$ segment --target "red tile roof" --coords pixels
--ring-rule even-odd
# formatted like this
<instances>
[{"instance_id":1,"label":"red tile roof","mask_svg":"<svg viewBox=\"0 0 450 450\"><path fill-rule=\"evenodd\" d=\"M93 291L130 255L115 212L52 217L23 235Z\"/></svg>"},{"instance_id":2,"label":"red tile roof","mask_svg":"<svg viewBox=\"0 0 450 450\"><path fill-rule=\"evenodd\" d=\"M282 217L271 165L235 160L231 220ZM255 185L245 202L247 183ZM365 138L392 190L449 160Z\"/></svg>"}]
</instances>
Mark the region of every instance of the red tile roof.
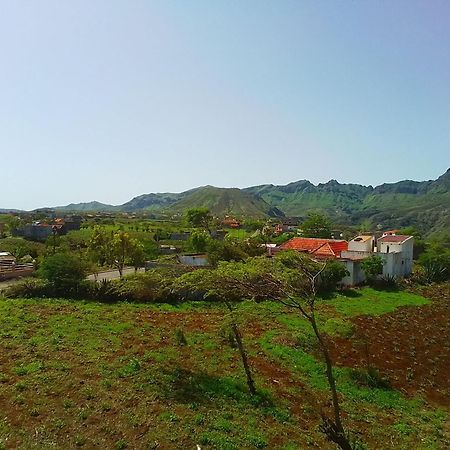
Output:
<instances>
[{"instance_id":1,"label":"red tile roof","mask_svg":"<svg viewBox=\"0 0 450 450\"><path fill-rule=\"evenodd\" d=\"M322 257L339 257L341 252L348 249L348 242L344 240L323 239L309 238L303 238L295 237L280 246L280 249L285 250L291 249L316 255Z\"/></svg>"},{"instance_id":2,"label":"red tile roof","mask_svg":"<svg viewBox=\"0 0 450 450\"><path fill-rule=\"evenodd\" d=\"M412 236L402 235L387 235L378 239L379 242L385 242L400 243L405 241L411 237Z\"/></svg>"}]
</instances>

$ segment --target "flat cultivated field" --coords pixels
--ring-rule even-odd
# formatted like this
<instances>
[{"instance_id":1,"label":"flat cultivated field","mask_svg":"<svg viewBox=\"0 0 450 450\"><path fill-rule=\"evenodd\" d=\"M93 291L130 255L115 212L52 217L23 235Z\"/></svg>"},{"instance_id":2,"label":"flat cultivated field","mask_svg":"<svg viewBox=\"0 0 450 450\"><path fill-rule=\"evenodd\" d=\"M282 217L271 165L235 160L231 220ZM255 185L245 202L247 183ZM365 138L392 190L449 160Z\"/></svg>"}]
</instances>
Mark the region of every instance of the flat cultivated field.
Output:
<instances>
[{"instance_id":1,"label":"flat cultivated field","mask_svg":"<svg viewBox=\"0 0 450 450\"><path fill-rule=\"evenodd\" d=\"M221 304L191 303L178 306L118 303L109 304L51 299L21 300L0 299L0 449L196 449L197 444L203 449L333 449L318 429L321 412L330 413L329 394L319 351L308 324L294 312L273 302L242 302L237 308L237 315L259 392L254 398L248 394L239 357L227 325L230 318ZM327 338L336 366L335 372L343 410L344 423L363 449L449 449L450 365L450 290L449 285L440 285L417 292L384 292L367 288L349 291L318 302L319 323Z\"/></svg>"}]
</instances>

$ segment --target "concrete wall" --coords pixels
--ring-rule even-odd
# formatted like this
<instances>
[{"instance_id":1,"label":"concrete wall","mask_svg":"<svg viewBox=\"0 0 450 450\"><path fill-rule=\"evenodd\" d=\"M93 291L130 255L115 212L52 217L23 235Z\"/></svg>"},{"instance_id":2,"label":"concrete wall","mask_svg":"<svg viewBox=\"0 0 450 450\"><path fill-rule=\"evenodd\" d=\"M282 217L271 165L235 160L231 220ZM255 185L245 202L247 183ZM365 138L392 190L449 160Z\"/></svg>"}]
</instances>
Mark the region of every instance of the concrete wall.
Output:
<instances>
[{"instance_id":1,"label":"concrete wall","mask_svg":"<svg viewBox=\"0 0 450 450\"><path fill-rule=\"evenodd\" d=\"M373 235L370 239L363 241L354 240L358 238L356 238L350 241L349 240L348 250L350 251L367 252L372 252L374 247L374 245L375 239Z\"/></svg>"},{"instance_id":2,"label":"concrete wall","mask_svg":"<svg viewBox=\"0 0 450 450\"><path fill-rule=\"evenodd\" d=\"M385 242L378 242L378 255L382 257L385 262L383 270L383 275L386 275L398 277L404 277L409 275L412 273L413 261L413 255L414 239L411 238L401 243Z\"/></svg>"},{"instance_id":3,"label":"concrete wall","mask_svg":"<svg viewBox=\"0 0 450 450\"><path fill-rule=\"evenodd\" d=\"M359 261L339 259L339 262L342 263L349 273L349 275L345 277L341 280L340 284L344 286L355 286L361 284L365 281L365 275L361 268L361 262Z\"/></svg>"},{"instance_id":4,"label":"concrete wall","mask_svg":"<svg viewBox=\"0 0 450 450\"><path fill-rule=\"evenodd\" d=\"M369 251L352 251L348 250L346 251L342 251L341 254L341 258L346 258L355 259L355 258L359 259L366 258L377 254Z\"/></svg>"},{"instance_id":5,"label":"concrete wall","mask_svg":"<svg viewBox=\"0 0 450 450\"><path fill-rule=\"evenodd\" d=\"M383 276L387 276L401 278L405 277L411 274L412 270L412 254L410 257L407 253L401 252L396 252L392 253L381 253L377 254L383 259Z\"/></svg>"},{"instance_id":6,"label":"concrete wall","mask_svg":"<svg viewBox=\"0 0 450 450\"><path fill-rule=\"evenodd\" d=\"M190 266L207 266L209 263L206 255L179 255L178 258L179 262L182 264Z\"/></svg>"}]
</instances>

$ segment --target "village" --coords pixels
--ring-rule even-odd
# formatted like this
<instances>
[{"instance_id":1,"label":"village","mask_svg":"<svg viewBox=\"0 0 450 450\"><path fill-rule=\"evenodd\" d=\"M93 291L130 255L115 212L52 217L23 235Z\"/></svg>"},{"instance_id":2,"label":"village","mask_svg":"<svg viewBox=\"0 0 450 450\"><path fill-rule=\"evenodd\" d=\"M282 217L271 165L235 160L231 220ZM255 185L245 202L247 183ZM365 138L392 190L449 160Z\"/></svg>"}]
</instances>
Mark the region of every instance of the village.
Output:
<instances>
[{"instance_id":1,"label":"village","mask_svg":"<svg viewBox=\"0 0 450 450\"><path fill-rule=\"evenodd\" d=\"M401 234L401 230L380 231L358 235L348 240L330 238L304 237L299 218L287 218L281 221L258 222L253 224L252 231L245 231L243 222L231 216L226 216L222 219L218 218L211 220L217 228L210 231L211 238L222 241L232 236L244 242L259 242L267 257L275 257L281 251L292 250L305 254L314 259L322 261L335 260L342 264L349 273L338 283L343 287L362 285L367 278L360 264L369 257L381 257L382 269L379 274L379 278L401 279L411 275L413 268L414 236ZM127 219L128 228L133 228L133 222L138 223L135 215L124 214L117 216L110 213L93 215L89 214L84 217L77 215L67 215L59 218L54 211L47 211L47 216L43 220L28 222L24 219L22 224L16 228L11 228L11 237L42 243L46 242L49 247L61 237L80 230L83 222L97 223L106 221L113 223L118 219ZM171 231L154 233L150 231L156 224L149 220L141 228L156 241L158 259L142 261L142 268L153 268L163 265L167 267L173 264L198 267L208 267L211 263L206 252L193 252L189 245L192 229L181 222L175 222ZM26 255L22 256L19 261L15 255L0 248L0 280L13 279L32 275L37 261ZM284 236L284 242L278 243L270 242L271 237L279 240L279 236ZM339 230L330 230L330 235L343 235ZM173 255L174 259L167 259L168 255Z\"/></svg>"}]
</instances>

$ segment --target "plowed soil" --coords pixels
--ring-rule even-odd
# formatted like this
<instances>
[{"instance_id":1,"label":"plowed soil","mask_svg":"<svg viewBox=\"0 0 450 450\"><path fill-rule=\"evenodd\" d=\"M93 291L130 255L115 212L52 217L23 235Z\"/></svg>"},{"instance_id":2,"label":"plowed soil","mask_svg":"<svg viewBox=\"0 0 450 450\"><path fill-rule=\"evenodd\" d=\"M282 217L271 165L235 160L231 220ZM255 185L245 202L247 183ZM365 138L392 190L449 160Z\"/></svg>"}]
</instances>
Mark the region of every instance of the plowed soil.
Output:
<instances>
[{"instance_id":1,"label":"plowed soil","mask_svg":"<svg viewBox=\"0 0 450 450\"><path fill-rule=\"evenodd\" d=\"M376 367L382 376L386 376L393 387L409 395L423 394L431 402L444 406L450 406L450 293L438 287L430 287L420 293L434 301L429 305L413 308L407 307L401 308L392 313L374 317L368 316L359 316L352 319L356 332L352 338L336 338L332 344L332 356L338 365L363 368L369 365Z\"/></svg>"}]
</instances>

